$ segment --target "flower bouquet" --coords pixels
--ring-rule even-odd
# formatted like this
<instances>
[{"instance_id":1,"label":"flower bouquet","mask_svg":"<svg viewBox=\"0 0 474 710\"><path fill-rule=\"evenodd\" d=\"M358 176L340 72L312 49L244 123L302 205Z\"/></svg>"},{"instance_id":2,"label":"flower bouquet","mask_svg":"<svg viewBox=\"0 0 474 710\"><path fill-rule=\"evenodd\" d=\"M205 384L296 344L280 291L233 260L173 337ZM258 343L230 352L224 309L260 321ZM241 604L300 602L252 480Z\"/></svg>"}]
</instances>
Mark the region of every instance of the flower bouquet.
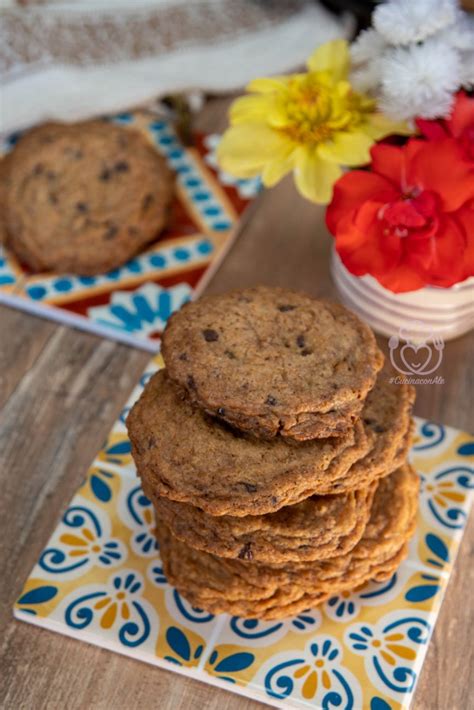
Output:
<instances>
[{"instance_id":1,"label":"flower bouquet","mask_svg":"<svg viewBox=\"0 0 474 710\"><path fill-rule=\"evenodd\" d=\"M264 186L271 187L291 171L300 194L316 203L328 204L325 221L334 239L333 274L342 298L378 331L390 335L408 320L417 318L421 336L435 330L446 339L459 335L474 326L474 98L468 93L474 85L474 18L461 11L454 0L390 0L374 9L373 27L363 32L350 47L343 39L320 46L307 61L307 72L254 80L247 86L247 95L236 100L230 109L230 125L220 144L217 155L223 170L242 178L260 176Z\"/></svg>"}]
</instances>

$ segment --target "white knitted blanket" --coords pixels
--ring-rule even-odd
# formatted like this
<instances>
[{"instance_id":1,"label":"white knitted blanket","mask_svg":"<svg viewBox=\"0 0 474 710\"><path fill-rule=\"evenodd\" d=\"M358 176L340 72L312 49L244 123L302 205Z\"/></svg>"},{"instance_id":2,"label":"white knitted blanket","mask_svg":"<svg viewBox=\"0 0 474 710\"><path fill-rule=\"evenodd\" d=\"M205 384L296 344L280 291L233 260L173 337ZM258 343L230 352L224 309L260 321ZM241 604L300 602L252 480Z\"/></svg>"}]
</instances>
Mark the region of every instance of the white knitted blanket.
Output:
<instances>
[{"instance_id":1,"label":"white knitted blanket","mask_svg":"<svg viewBox=\"0 0 474 710\"><path fill-rule=\"evenodd\" d=\"M210 92L226 92L240 87L253 77L282 72L301 65L306 57L319 43L345 34L347 27L318 4L307 0L117 0L23 1L21 5L10 0L0 0L0 80L1 86L0 129L1 133L24 128L47 119L75 120L147 104L166 94L197 89Z\"/></svg>"}]
</instances>

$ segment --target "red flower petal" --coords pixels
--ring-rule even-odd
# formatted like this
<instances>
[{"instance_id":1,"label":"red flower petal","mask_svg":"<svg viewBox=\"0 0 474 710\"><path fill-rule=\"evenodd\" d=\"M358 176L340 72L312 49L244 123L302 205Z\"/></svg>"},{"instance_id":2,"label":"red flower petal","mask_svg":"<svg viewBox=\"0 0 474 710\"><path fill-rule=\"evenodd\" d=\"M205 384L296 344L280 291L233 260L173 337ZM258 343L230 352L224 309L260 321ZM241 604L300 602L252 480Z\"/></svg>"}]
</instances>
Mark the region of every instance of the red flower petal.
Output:
<instances>
[{"instance_id":1,"label":"red flower petal","mask_svg":"<svg viewBox=\"0 0 474 710\"><path fill-rule=\"evenodd\" d=\"M376 277L380 284L392 292L399 293L407 292L417 290L425 286L427 282L414 268L406 264L400 264L394 269L382 275Z\"/></svg>"},{"instance_id":2,"label":"red flower petal","mask_svg":"<svg viewBox=\"0 0 474 710\"><path fill-rule=\"evenodd\" d=\"M438 228L439 220L439 199L436 194L428 191L424 191L416 197L400 200L387 206L383 213L383 217L389 228L393 229L396 236L401 237L407 237L409 234L412 238L421 239L425 239L435 235Z\"/></svg>"},{"instance_id":3,"label":"red flower petal","mask_svg":"<svg viewBox=\"0 0 474 710\"><path fill-rule=\"evenodd\" d=\"M339 222L344 216L360 207L363 202L368 200L383 203L397 199L398 193L386 179L372 172L357 170L353 170L340 178L334 185L333 198L326 211L326 223L329 230L332 234L336 234Z\"/></svg>"},{"instance_id":4,"label":"red flower petal","mask_svg":"<svg viewBox=\"0 0 474 710\"><path fill-rule=\"evenodd\" d=\"M452 214L453 219L455 219L458 225L463 229L465 241L465 248L462 261L463 261L463 280L471 276L474 276L474 200L466 203L456 212Z\"/></svg>"},{"instance_id":5,"label":"red flower petal","mask_svg":"<svg viewBox=\"0 0 474 710\"><path fill-rule=\"evenodd\" d=\"M456 210L469 199L474 197L474 172L468 163L462 159L459 147L454 139L449 138L436 143L436 153L433 153L433 146L428 142L412 140L408 143L405 149L405 164L407 187L409 189L429 190L439 194L441 205L441 209L448 212Z\"/></svg>"},{"instance_id":6,"label":"red flower petal","mask_svg":"<svg viewBox=\"0 0 474 710\"><path fill-rule=\"evenodd\" d=\"M393 235L384 233L383 224L378 218L378 213L383 205L379 202L367 202L362 204L359 210L353 214L353 219L344 221L343 229L338 230L336 237L336 249L343 262L352 273L359 275L369 273L375 276L395 267L401 254L401 240Z\"/></svg>"},{"instance_id":7,"label":"red flower petal","mask_svg":"<svg viewBox=\"0 0 474 710\"><path fill-rule=\"evenodd\" d=\"M371 159L372 157L371 167L374 172L385 177L399 189L402 185L404 165L404 148L382 143L373 146L371 150Z\"/></svg>"},{"instance_id":8,"label":"red flower petal","mask_svg":"<svg viewBox=\"0 0 474 710\"><path fill-rule=\"evenodd\" d=\"M408 237L405 242L404 255L404 261L425 276L428 283L441 286L449 286L463 279L464 269L463 260L466 244L463 227L451 216L446 215L441 219L436 235L426 240L419 240Z\"/></svg>"},{"instance_id":9,"label":"red flower petal","mask_svg":"<svg viewBox=\"0 0 474 710\"><path fill-rule=\"evenodd\" d=\"M446 122L449 132L455 137L460 136L464 130L470 126L474 126L474 98L468 97L464 91L458 92L451 116Z\"/></svg>"},{"instance_id":10,"label":"red flower petal","mask_svg":"<svg viewBox=\"0 0 474 710\"><path fill-rule=\"evenodd\" d=\"M384 218L391 226L402 225L408 228L417 228L425 226L426 220L424 216L418 211L412 201L408 200L400 200L391 204L390 204L384 212Z\"/></svg>"},{"instance_id":11,"label":"red flower petal","mask_svg":"<svg viewBox=\"0 0 474 710\"><path fill-rule=\"evenodd\" d=\"M449 134L443 121L436 121L417 118L415 122L418 128L425 138L429 140L439 140L447 137Z\"/></svg>"}]
</instances>

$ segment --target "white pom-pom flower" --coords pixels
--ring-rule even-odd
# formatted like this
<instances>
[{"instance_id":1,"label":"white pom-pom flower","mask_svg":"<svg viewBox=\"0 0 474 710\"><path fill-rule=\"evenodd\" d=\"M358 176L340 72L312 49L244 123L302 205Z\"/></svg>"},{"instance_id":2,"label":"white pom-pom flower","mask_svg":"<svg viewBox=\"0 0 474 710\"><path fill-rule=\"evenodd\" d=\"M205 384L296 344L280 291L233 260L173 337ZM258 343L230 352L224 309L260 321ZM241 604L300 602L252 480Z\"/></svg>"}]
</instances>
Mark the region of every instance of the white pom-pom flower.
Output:
<instances>
[{"instance_id":1,"label":"white pom-pom flower","mask_svg":"<svg viewBox=\"0 0 474 710\"><path fill-rule=\"evenodd\" d=\"M388 46L383 37L373 29L368 29L361 32L350 46L351 61L353 65L361 64L372 60L381 56L387 47Z\"/></svg>"},{"instance_id":2,"label":"white pom-pom flower","mask_svg":"<svg viewBox=\"0 0 474 710\"><path fill-rule=\"evenodd\" d=\"M410 120L418 116L429 119L447 116L454 101L454 93L462 86L470 88L474 87L474 18L461 10L456 0L388 0L375 8L373 15L373 28L363 31L351 46L351 82L356 90L370 94L377 99L380 107L394 120Z\"/></svg>"},{"instance_id":3,"label":"white pom-pom flower","mask_svg":"<svg viewBox=\"0 0 474 710\"><path fill-rule=\"evenodd\" d=\"M403 45L422 41L454 23L457 15L457 0L391 0L376 7L373 14L373 24L375 28L389 44L398 45Z\"/></svg>"},{"instance_id":4,"label":"white pom-pom flower","mask_svg":"<svg viewBox=\"0 0 474 710\"><path fill-rule=\"evenodd\" d=\"M457 49L470 51L474 49L474 16L459 12L455 23L442 31L437 36L444 41Z\"/></svg>"},{"instance_id":5,"label":"white pom-pom flower","mask_svg":"<svg viewBox=\"0 0 474 710\"><path fill-rule=\"evenodd\" d=\"M359 92L364 93L375 94L379 88L382 79L380 61L372 61L374 62L369 62L361 67L352 71L350 75L350 80L353 87Z\"/></svg>"},{"instance_id":6,"label":"white pom-pom flower","mask_svg":"<svg viewBox=\"0 0 474 710\"><path fill-rule=\"evenodd\" d=\"M453 102L453 95L461 83L461 65L459 53L453 48L434 37L422 44L395 48L388 51L380 61L382 78L379 105L390 117L398 119L407 119L417 116L430 119L448 115Z\"/></svg>"}]
</instances>

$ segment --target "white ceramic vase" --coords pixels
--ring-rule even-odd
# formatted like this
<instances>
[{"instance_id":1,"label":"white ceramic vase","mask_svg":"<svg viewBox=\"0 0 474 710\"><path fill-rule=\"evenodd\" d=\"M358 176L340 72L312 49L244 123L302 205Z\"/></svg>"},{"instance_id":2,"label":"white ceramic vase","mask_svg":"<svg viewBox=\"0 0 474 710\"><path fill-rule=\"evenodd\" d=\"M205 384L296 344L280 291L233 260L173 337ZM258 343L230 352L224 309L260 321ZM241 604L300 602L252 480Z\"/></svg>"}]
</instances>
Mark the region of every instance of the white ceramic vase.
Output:
<instances>
[{"instance_id":1,"label":"white ceramic vase","mask_svg":"<svg viewBox=\"0 0 474 710\"><path fill-rule=\"evenodd\" d=\"M411 333L420 340L434 334L446 341L457 337L474 328L474 276L449 288L441 288L429 286L415 291L397 294L386 289L375 279L369 275L358 277L350 273L341 261L335 249L333 249L331 266L333 278L342 301L372 327L376 332L390 337L409 325Z\"/></svg>"}]
</instances>

